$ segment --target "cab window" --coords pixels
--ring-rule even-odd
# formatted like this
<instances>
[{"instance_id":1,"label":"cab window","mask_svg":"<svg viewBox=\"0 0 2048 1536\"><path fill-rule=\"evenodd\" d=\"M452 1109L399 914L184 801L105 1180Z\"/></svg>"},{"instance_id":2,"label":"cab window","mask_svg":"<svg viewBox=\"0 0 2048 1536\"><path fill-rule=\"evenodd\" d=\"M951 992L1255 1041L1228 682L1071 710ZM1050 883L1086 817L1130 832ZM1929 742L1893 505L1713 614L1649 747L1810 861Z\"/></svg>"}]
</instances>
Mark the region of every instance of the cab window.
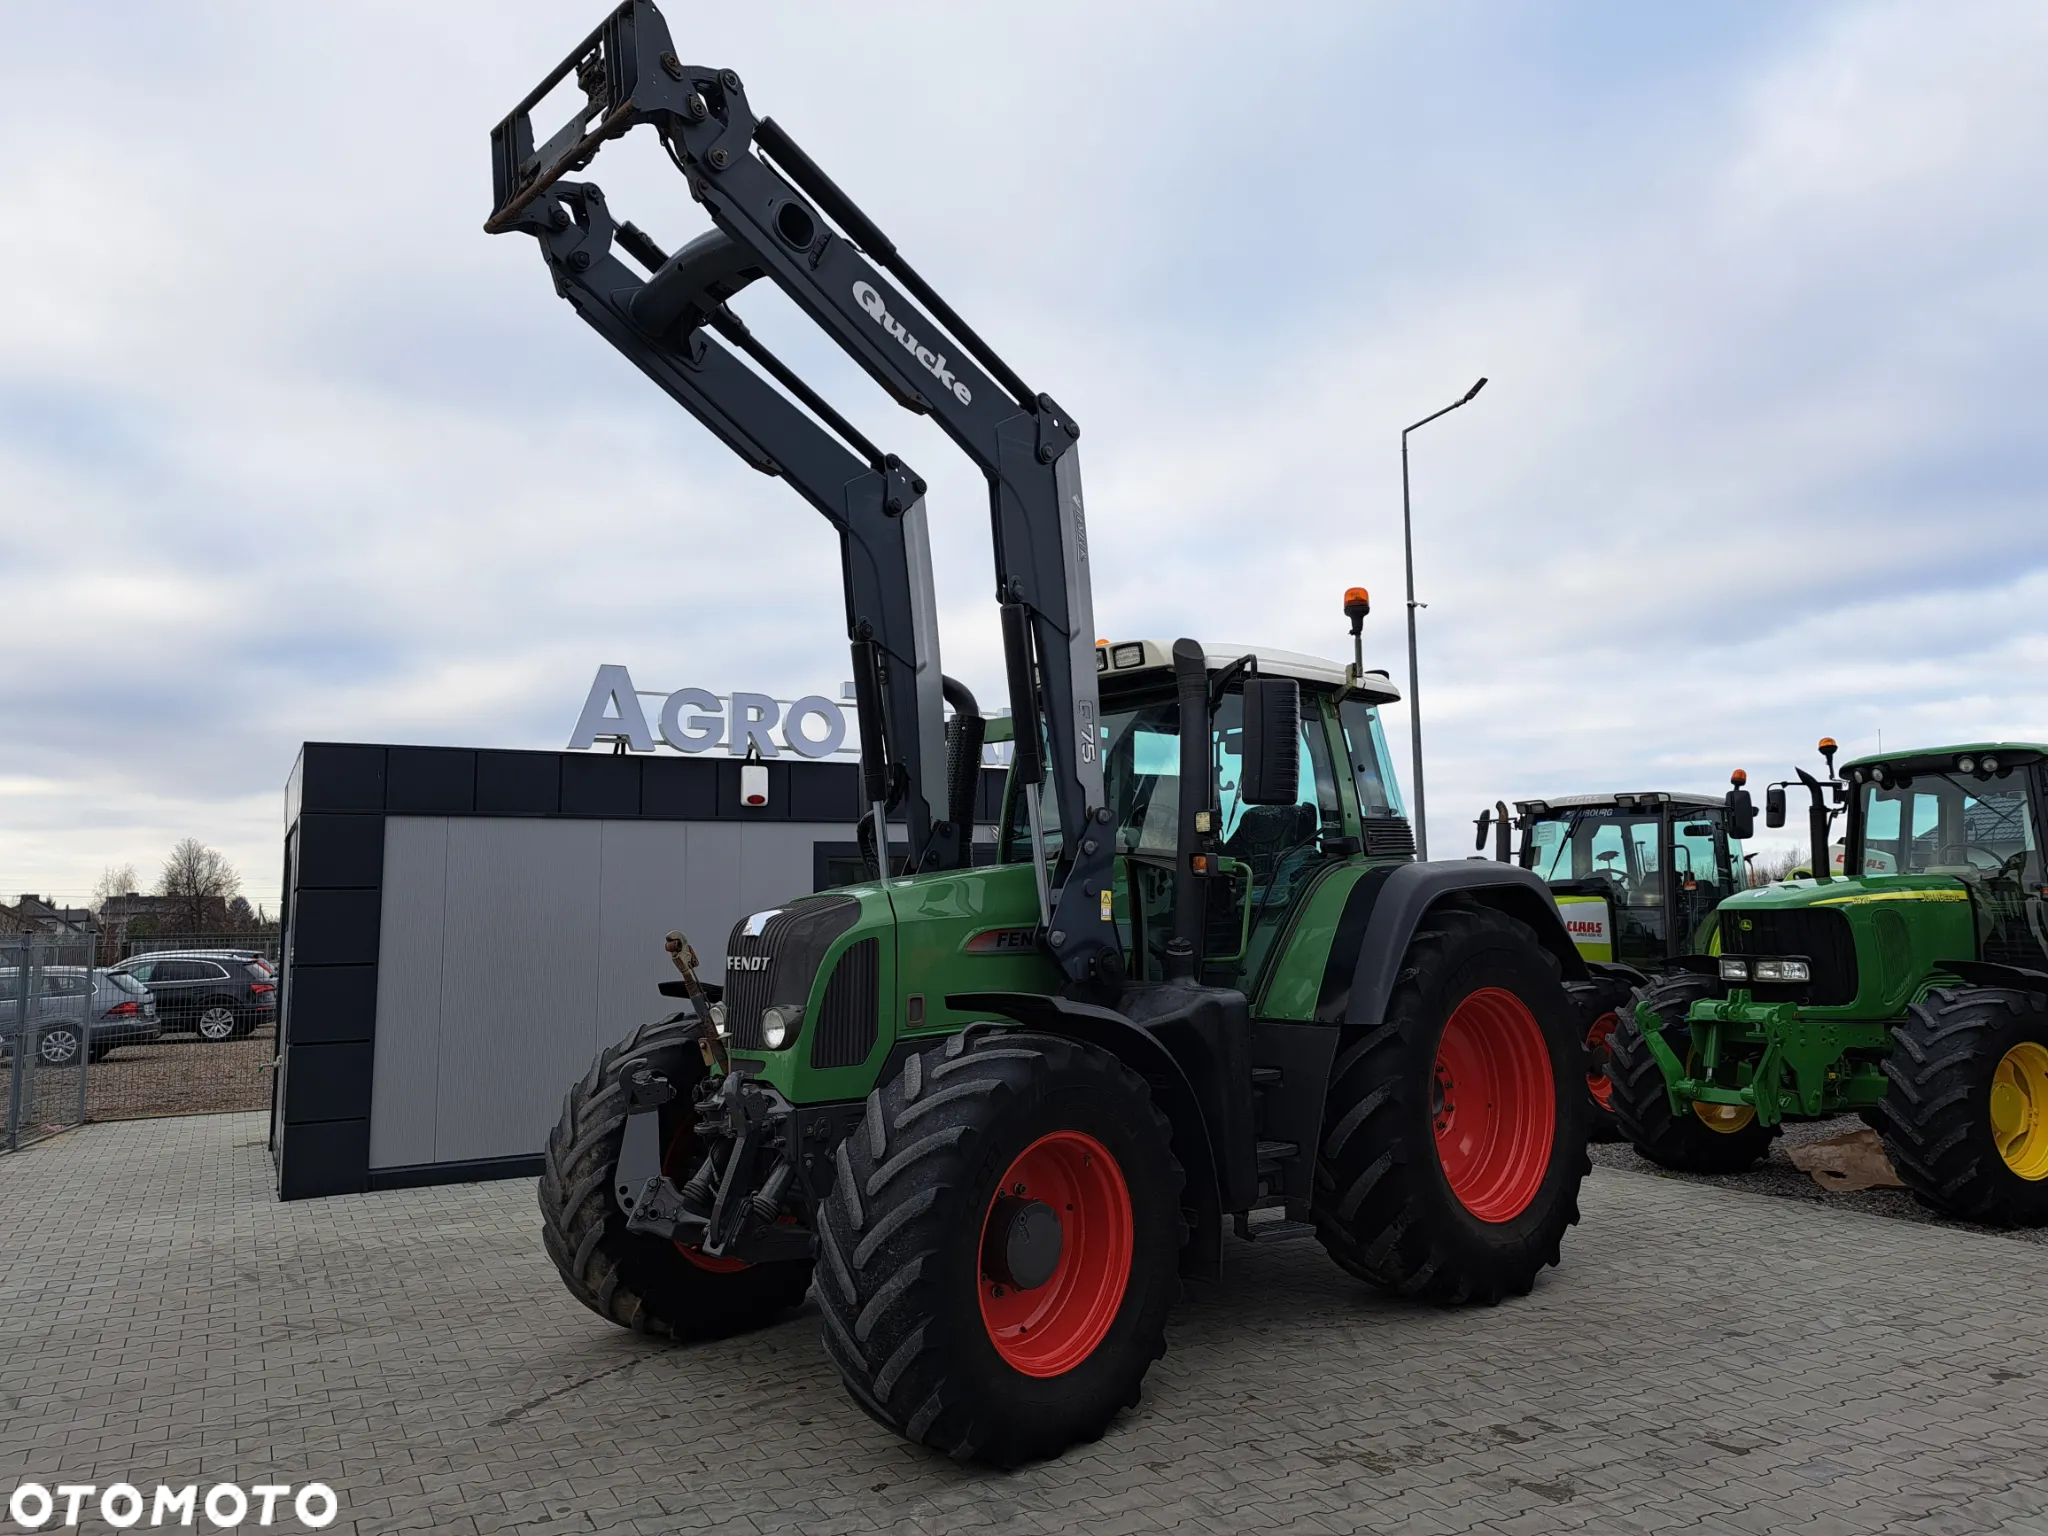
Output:
<instances>
[{"instance_id":1,"label":"cab window","mask_svg":"<svg viewBox=\"0 0 2048 1536\"><path fill-rule=\"evenodd\" d=\"M1681 810L1674 813L1672 856L1674 873L1682 889L1709 891L1724 894L1732 890L1730 848L1713 820L1701 818L1688 819Z\"/></svg>"},{"instance_id":2,"label":"cab window","mask_svg":"<svg viewBox=\"0 0 2048 1536\"><path fill-rule=\"evenodd\" d=\"M1377 707L1361 699L1347 698L1338 708L1349 759L1349 768L1358 792L1361 814L1367 817L1405 817L1400 790L1389 757Z\"/></svg>"},{"instance_id":3,"label":"cab window","mask_svg":"<svg viewBox=\"0 0 2048 1536\"><path fill-rule=\"evenodd\" d=\"M2018 876L2023 883L2037 886L2043 879L2024 775L2015 773L2009 779L1984 781L1958 774L1929 773L1889 786L1865 784L1862 794L1861 874L1942 873L1970 879Z\"/></svg>"}]
</instances>

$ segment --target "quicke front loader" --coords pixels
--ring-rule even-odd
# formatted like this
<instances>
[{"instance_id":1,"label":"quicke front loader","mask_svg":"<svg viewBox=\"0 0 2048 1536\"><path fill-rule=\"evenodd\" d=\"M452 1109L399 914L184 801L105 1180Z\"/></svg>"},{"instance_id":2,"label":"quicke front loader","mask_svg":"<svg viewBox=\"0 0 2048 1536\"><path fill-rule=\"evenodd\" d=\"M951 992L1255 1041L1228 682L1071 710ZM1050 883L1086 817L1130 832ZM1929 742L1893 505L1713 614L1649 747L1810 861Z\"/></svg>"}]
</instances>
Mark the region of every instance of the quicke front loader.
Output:
<instances>
[{"instance_id":1,"label":"quicke front loader","mask_svg":"<svg viewBox=\"0 0 2048 1536\"><path fill-rule=\"evenodd\" d=\"M755 115L736 73L683 62L653 4L622 4L494 132L495 204L486 228L535 238L559 293L599 333L751 465L787 480L840 534L873 879L745 917L727 940L722 989L688 975L664 987L682 1006L605 1051L569 1093L539 1187L546 1245L573 1295L614 1323L687 1339L769 1321L815 1288L827 1349L855 1402L887 1427L951 1454L1009 1464L1100 1434L1160 1354L1180 1277L1217 1274L1226 1220L1251 1237L1255 1210L1310 1224L1334 1260L1365 1281L1426 1302L1499 1301L1557 1262L1586 1165L1582 1052L1563 984L1586 974L1540 880L1517 868L1416 862L1375 711L1396 693L1380 674L1263 649L1146 641L1096 644L1075 419L1002 361L779 125ZM987 477L1014 744L994 866L971 862L971 808L985 726L971 693L940 671L921 478L867 440L747 329L727 301L767 278L901 404L931 417ZM644 125L660 141L714 228L672 252L612 209L580 171L607 141ZM572 73L584 99L559 131L537 141L529 113ZM1355 651L1365 596L1348 599Z\"/></svg>"}]
</instances>

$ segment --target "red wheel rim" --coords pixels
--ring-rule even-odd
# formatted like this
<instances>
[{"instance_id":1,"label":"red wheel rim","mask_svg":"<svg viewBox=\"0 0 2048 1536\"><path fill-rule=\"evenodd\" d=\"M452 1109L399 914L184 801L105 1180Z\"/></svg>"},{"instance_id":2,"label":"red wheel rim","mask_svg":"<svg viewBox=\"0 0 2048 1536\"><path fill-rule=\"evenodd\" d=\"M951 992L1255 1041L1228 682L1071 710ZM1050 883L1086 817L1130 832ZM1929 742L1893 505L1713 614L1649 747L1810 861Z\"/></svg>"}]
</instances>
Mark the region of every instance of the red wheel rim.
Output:
<instances>
[{"instance_id":1,"label":"red wheel rim","mask_svg":"<svg viewBox=\"0 0 2048 1536\"><path fill-rule=\"evenodd\" d=\"M1473 1216L1488 1222L1508 1222L1527 1209L1544 1182L1555 1137L1557 1104L1549 1054L1534 1016L1520 998L1501 988L1482 988L1462 1000L1445 1024L1436 1061L1432 1111L1440 1162L1453 1193Z\"/></svg>"},{"instance_id":2,"label":"red wheel rim","mask_svg":"<svg viewBox=\"0 0 2048 1536\"><path fill-rule=\"evenodd\" d=\"M1618 1015L1611 1010L1595 1020L1589 1029L1586 1038L1588 1057L1587 1082L1590 1096L1601 1110L1611 1110L1612 1087L1605 1070L1610 1054L1610 1037L1618 1025Z\"/></svg>"},{"instance_id":3,"label":"red wheel rim","mask_svg":"<svg viewBox=\"0 0 2048 1536\"><path fill-rule=\"evenodd\" d=\"M694 1169L694 1160L701 1160L693 1128L685 1123L672 1139L663 1161L663 1173L673 1179L681 1173L684 1178ZM751 1268L747 1261L729 1257L707 1255L699 1248L676 1241L673 1246L693 1266L711 1273L731 1273ZM692 1162L689 1170L682 1167L682 1161Z\"/></svg>"},{"instance_id":4,"label":"red wheel rim","mask_svg":"<svg viewBox=\"0 0 2048 1536\"><path fill-rule=\"evenodd\" d=\"M997 1200L1009 1196L1044 1202L1060 1217L1061 1249L1055 1270L1045 1284L1024 1291L1002 1286L985 1273L977 1274L981 1313L990 1340L1004 1361L1025 1376L1054 1377L1076 1368L1092 1354L1114 1323L1128 1283L1135 1243L1131 1202L1119 1165L1103 1145L1084 1133L1064 1129L1039 1138L1014 1160L991 1196L981 1235L984 1244Z\"/></svg>"}]
</instances>

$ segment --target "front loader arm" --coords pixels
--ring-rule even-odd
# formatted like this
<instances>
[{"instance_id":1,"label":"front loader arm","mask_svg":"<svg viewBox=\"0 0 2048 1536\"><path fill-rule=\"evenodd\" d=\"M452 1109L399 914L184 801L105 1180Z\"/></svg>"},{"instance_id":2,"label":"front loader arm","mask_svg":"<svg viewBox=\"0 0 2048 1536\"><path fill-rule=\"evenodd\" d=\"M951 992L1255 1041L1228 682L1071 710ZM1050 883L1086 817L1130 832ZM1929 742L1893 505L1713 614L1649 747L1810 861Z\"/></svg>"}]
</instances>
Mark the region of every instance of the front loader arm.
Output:
<instances>
[{"instance_id":1,"label":"front loader arm","mask_svg":"<svg viewBox=\"0 0 2048 1536\"><path fill-rule=\"evenodd\" d=\"M652 333L641 318L664 293L613 255L614 245L632 248L662 268L670 263L645 235L614 223L600 188L563 179L527 208L513 226L537 236L559 291L588 323L750 466L786 479L840 534L848 634L855 640L880 648L881 698L859 702L881 716L887 756L902 764L900 808L908 827L911 866L957 867L970 857L971 830L946 821L942 681L922 480L893 455L885 456L818 402L858 455L750 369L710 331L711 327L744 338L753 353L780 367L720 303L688 311ZM719 284L722 289L746 281L744 275Z\"/></svg>"},{"instance_id":2,"label":"front loader arm","mask_svg":"<svg viewBox=\"0 0 2048 1536\"><path fill-rule=\"evenodd\" d=\"M750 266L769 277L900 404L932 417L982 471L989 484L999 602L1005 606L1012 707L1028 742L1042 697L1044 732L1062 842L1058 890L1050 898L1046 941L1073 982L1115 983L1122 961L1104 895L1110 884L1114 848L1102 814L1099 706L1085 515L1077 453L1078 426L1045 394L1035 394L905 262L890 241L774 121L755 117L735 72L683 63L652 0L627 0L494 131L495 199L487 230L536 229L560 202L561 177L588 163L604 142L644 123L654 128L711 220ZM529 112L572 69L585 93L586 104L568 124L536 147Z\"/></svg>"}]
</instances>

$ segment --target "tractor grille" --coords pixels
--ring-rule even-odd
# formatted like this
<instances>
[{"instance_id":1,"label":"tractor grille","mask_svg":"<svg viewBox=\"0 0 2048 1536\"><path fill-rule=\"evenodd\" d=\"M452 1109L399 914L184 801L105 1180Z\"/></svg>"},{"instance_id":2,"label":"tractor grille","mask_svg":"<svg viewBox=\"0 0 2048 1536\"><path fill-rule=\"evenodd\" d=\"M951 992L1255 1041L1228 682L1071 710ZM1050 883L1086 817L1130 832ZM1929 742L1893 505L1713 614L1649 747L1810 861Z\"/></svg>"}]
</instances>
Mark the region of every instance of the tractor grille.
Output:
<instances>
[{"instance_id":1,"label":"tractor grille","mask_svg":"<svg viewBox=\"0 0 2048 1536\"><path fill-rule=\"evenodd\" d=\"M769 1005L806 1003L819 966L831 943L855 924L860 902L847 896L825 896L797 902L768 916L756 935L746 931L759 915L741 920L728 940L723 999L727 1010L727 1027L734 1049L764 1050L760 1016Z\"/></svg>"},{"instance_id":2,"label":"tractor grille","mask_svg":"<svg viewBox=\"0 0 2048 1536\"><path fill-rule=\"evenodd\" d=\"M1364 851L1367 856L1412 858L1416 851L1412 829L1406 818L1390 816L1367 816L1362 819Z\"/></svg>"},{"instance_id":3,"label":"tractor grille","mask_svg":"<svg viewBox=\"0 0 2048 1536\"><path fill-rule=\"evenodd\" d=\"M811 1065L821 1068L853 1066L866 1061L878 1036L879 942L873 937L852 944L841 956L826 987L812 1042Z\"/></svg>"},{"instance_id":4,"label":"tractor grille","mask_svg":"<svg viewBox=\"0 0 2048 1536\"><path fill-rule=\"evenodd\" d=\"M1808 958L1813 972L1810 984L1753 984L1750 990L1759 1001L1796 1001L1825 1007L1852 1003L1858 990L1858 971L1852 932L1845 916L1837 911L1807 908L1721 912L1720 930L1725 953L1772 957L1795 956Z\"/></svg>"}]
</instances>

